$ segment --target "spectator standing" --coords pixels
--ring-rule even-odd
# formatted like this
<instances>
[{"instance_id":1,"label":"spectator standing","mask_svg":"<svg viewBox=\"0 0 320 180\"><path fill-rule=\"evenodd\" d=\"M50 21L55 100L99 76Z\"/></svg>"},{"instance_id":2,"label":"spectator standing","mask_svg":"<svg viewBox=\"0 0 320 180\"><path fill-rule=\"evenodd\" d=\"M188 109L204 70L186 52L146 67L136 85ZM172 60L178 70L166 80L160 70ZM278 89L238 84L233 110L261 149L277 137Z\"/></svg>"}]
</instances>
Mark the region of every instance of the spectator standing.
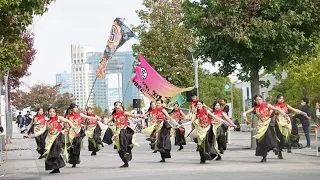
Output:
<instances>
[{"instance_id":1,"label":"spectator standing","mask_svg":"<svg viewBox=\"0 0 320 180\"><path fill-rule=\"evenodd\" d=\"M296 118L300 119L306 139L307 143L305 147L305 149L311 149L310 136L310 122L308 116L309 118L310 116L310 111L308 103L309 103L308 98L303 98L301 101L301 108L300 110L306 113L308 117L307 117L303 115L299 114L295 115L296 117Z\"/></svg>"}]
</instances>

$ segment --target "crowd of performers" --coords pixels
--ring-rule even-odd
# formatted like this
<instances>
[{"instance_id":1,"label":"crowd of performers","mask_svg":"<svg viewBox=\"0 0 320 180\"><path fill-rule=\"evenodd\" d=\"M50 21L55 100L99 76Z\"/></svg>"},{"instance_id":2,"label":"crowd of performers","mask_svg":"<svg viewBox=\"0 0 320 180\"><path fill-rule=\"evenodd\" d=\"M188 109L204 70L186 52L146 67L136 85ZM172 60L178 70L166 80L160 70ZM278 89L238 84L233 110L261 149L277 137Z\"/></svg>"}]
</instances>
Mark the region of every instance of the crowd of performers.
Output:
<instances>
[{"instance_id":1,"label":"crowd of performers","mask_svg":"<svg viewBox=\"0 0 320 180\"><path fill-rule=\"evenodd\" d=\"M148 136L147 140L150 141L150 146L154 153L160 152L161 162L166 162L166 159L171 158L171 139L174 139L174 145L179 146L178 151L182 150L187 142L187 136L194 140L197 145L197 150L200 156L200 163L202 164L209 160L221 160L223 152L227 147L227 131L229 127L236 127L227 114L229 110L225 100L213 102L212 109L207 106L193 94L192 101L189 107L189 112L186 116L179 107L179 104L174 104L174 109L168 112L163 106L163 102L160 98L156 102L151 102L148 111L142 115L135 115L130 113L125 110L121 102L115 102L113 111L109 118L100 117L92 113L92 108L88 107L85 114L79 113L77 105L72 103L67 110L64 117L58 115L54 107L50 107L48 110L49 117L44 116L44 110L39 108L30 125L28 133L25 137L35 138L37 145L37 150L40 155L39 159L45 158L45 170L53 170L49 173L59 173L61 168L65 166L65 161L75 167L80 163L80 154L82 147L83 137L88 136L88 148L92 156L97 155L97 153L103 146L101 135L101 128L98 121L109 126L105 134L109 133L109 144L114 143L114 149L116 149L123 164L120 168L129 167L129 163L132 158L132 148L139 145L135 142L135 132L130 125L129 118L148 118L150 123L148 127L143 129L142 133ZM254 113L258 116L257 134L254 136L257 140L256 156L262 156L261 162L266 162L268 152L273 151L281 159L283 159L282 150L291 133L291 124L290 119L287 114L290 110L297 114L307 117L309 116L304 112L293 108L285 103L282 95L277 96L277 102L273 105L264 102L259 94L254 96L255 106L242 114L244 119L247 113ZM191 124L192 128L191 132L187 135L184 126Z\"/></svg>"}]
</instances>

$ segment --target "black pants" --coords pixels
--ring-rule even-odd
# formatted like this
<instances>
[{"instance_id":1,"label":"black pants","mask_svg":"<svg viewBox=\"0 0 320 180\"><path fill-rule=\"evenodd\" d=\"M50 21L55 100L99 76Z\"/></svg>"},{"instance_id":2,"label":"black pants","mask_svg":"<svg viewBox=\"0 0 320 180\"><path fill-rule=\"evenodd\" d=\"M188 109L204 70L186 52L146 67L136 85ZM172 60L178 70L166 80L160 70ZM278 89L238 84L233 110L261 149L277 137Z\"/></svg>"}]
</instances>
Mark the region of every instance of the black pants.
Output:
<instances>
[{"instance_id":1,"label":"black pants","mask_svg":"<svg viewBox=\"0 0 320 180\"><path fill-rule=\"evenodd\" d=\"M161 158L163 159L167 158L171 158L171 153L170 155L171 148L170 131L172 127L171 126L167 121L164 121L162 128L161 128L159 133L158 138L157 144L158 150L161 154Z\"/></svg>"}]
</instances>

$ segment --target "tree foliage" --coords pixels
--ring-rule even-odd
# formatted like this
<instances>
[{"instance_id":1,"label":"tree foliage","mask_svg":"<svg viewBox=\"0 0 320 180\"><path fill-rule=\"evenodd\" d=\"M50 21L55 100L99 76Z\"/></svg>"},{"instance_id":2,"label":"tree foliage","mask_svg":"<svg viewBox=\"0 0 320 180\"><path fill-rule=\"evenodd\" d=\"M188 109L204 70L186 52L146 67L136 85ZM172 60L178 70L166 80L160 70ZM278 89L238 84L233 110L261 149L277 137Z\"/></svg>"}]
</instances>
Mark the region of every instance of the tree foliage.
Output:
<instances>
[{"instance_id":1,"label":"tree foliage","mask_svg":"<svg viewBox=\"0 0 320 180\"><path fill-rule=\"evenodd\" d=\"M319 24L320 18L319 12L320 8L320 2L317 0L251 0L217 0L213 1L201 0L196 2L184 1L184 22L187 27L191 29L193 33L198 39L196 50L198 56L212 63L221 62L220 72L225 75L231 74L240 65L242 69L239 74L239 78L243 80L251 80L252 94L259 94L259 70L262 68L272 71L278 65L284 65L291 59L292 55L300 56L313 53L317 43L319 42L319 32L320 28Z\"/></svg>"},{"instance_id":2,"label":"tree foliage","mask_svg":"<svg viewBox=\"0 0 320 180\"><path fill-rule=\"evenodd\" d=\"M279 94L284 94L286 98L286 101L288 104L295 105L299 104L301 98L305 97L309 98L309 102L315 106L315 103L320 101L320 95L319 91L320 87L319 80L320 82L320 56L315 59L309 59L309 61L302 65L298 65L291 63L287 65L286 70L288 74L287 78L282 80L278 85L273 88L270 94L275 97Z\"/></svg>"},{"instance_id":3,"label":"tree foliage","mask_svg":"<svg viewBox=\"0 0 320 180\"><path fill-rule=\"evenodd\" d=\"M35 110L39 107L43 107L46 111L50 106L53 106L57 108L59 115L63 115L64 111L68 108L71 103L75 101L75 99L72 94L68 93L60 94L57 91L57 87L55 86L48 85L42 84L38 84L31 87L29 92L18 90L14 92L12 92L11 101L12 99L12 105L16 107L16 109L18 109L22 110L22 109L30 107L31 110Z\"/></svg>"},{"instance_id":4,"label":"tree foliage","mask_svg":"<svg viewBox=\"0 0 320 180\"><path fill-rule=\"evenodd\" d=\"M229 93L224 92L224 85L229 84L230 84L230 82L229 78L224 77L216 75L204 70L200 70L202 71L199 71L199 94L200 100L203 100L205 104L211 108L213 108L213 102L216 101L220 101L220 100L225 98L230 104L231 102L231 94ZM242 110L242 93L241 89L235 88L235 86L233 86L234 106L234 115L236 119L240 119L240 115Z\"/></svg>"},{"instance_id":5,"label":"tree foliage","mask_svg":"<svg viewBox=\"0 0 320 180\"><path fill-rule=\"evenodd\" d=\"M23 61L27 56L31 54L29 45L27 41L30 35L26 35L27 30L28 26L32 24L33 17L37 15L41 15L47 11L49 5L53 0L38 0L34 1L28 0L1 0L0 3L0 72L6 69L15 69L17 68L24 69L25 64Z\"/></svg>"},{"instance_id":6,"label":"tree foliage","mask_svg":"<svg viewBox=\"0 0 320 180\"><path fill-rule=\"evenodd\" d=\"M104 114L100 106L96 106L94 109L94 112L92 112L96 115L101 116Z\"/></svg>"},{"instance_id":7,"label":"tree foliage","mask_svg":"<svg viewBox=\"0 0 320 180\"><path fill-rule=\"evenodd\" d=\"M164 77L177 86L183 87L192 86L193 72L192 58L190 52L188 51L188 47L193 47L195 41L190 31L183 26L182 21L183 14L182 9L182 0L176 0L167 1L159 0L144 0L143 4L146 10L141 10L137 11L141 24L132 29L137 32L140 39L140 43L133 46L133 50L136 56L141 52L143 55L154 68Z\"/></svg>"}]
</instances>

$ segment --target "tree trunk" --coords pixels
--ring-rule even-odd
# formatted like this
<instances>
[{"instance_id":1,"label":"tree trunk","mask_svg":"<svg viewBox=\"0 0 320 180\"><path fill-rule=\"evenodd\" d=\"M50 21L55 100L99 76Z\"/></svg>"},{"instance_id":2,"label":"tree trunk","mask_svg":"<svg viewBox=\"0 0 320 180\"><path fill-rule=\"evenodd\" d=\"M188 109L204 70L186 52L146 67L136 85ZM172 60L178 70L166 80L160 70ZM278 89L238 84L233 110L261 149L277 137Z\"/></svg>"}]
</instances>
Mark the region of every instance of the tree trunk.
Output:
<instances>
[{"instance_id":1,"label":"tree trunk","mask_svg":"<svg viewBox=\"0 0 320 180\"><path fill-rule=\"evenodd\" d=\"M252 70L251 77L250 76L251 82L250 80L251 86L251 92L252 102L252 106L253 108L253 104L254 100L253 97L256 95L260 94L259 74L259 69L255 69L257 70ZM252 129L251 134L251 149L256 149L256 139L252 136L256 135L256 128L258 119L256 115L254 114L252 114L251 117L251 123L253 131Z\"/></svg>"}]
</instances>

